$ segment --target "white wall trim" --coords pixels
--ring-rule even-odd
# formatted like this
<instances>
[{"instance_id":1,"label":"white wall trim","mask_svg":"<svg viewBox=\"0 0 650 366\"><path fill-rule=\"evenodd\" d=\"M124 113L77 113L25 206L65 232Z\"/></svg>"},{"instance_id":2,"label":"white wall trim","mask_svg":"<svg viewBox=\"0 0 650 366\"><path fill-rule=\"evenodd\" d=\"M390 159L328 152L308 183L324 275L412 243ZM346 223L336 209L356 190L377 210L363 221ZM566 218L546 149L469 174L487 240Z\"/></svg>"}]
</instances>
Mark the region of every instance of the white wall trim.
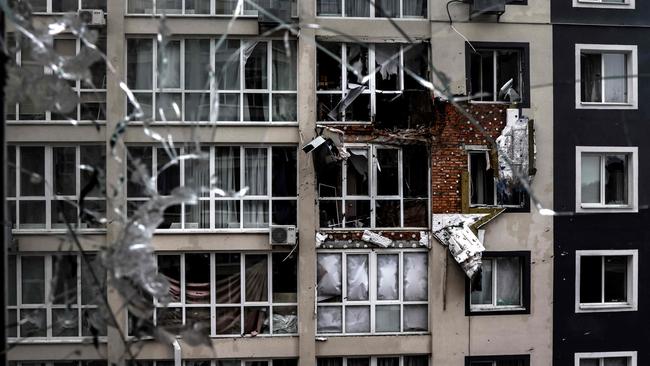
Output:
<instances>
[{"instance_id":1,"label":"white wall trim","mask_svg":"<svg viewBox=\"0 0 650 366\"><path fill-rule=\"evenodd\" d=\"M575 257L575 313L604 312L638 311L638 249L626 249L624 250L576 250ZM580 280L581 268L580 259L584 256L625 256L632 257L628 259L628 282L627 286L628 302L623 304L603 304L585 305L580 303Z\"/></svg>"},{"instance_id":2,"label":"white wall trim","mask_svg":"<svg viewBox=\"0 0 650 366\"><path fill-rule=\"evenodd\" d=\"M575 44L575 97L576 109L638 109L638 45L597 44ZM582 51L593 51L598 52L615 51L629 53L627 69L628 81L627 85L628 89L628 103L585 103L581 101L581 63L580 56Z\"/></svg>"},{"instance_id":3,"label":"white wall trim","mask_svg":"<svg viewBox=\"0 0 650 366\"><path fill-rule=\"evenodd\" d=\"M629 366L637 366L637 351L624 351L622 352L603 352L581 353L575 353L575 366L580 366L580 359L592 358L613 357L628 357L632 360Z\"/></svg>"},{"instance_id":4,"label":"white wall trim","mask_svg":"<svg viewBox=\"0 0 650 366\"><path fill-rule=\"evenodd\" d=\"M576 146L575 171L575 212L592 213L612 213L616 212L629 213L634 213L638 212L638 147L622 146ZM581 161L582 153L618 153L629 154L631 158L629 161L628 172L628 205L604 205L585 207L581 201Z\"/></svg>"},{"instance_id":5,"label":"white wall trim","mask_svg":"<svg viewBox=\"0 0 650 366\"><path fill-rule=\"evenodd\" d=\"M618 9L631 9L629 10L635 9L635 0L627 0L623 3L608 3L601 1L595 0L573 0L573 8L595 8Z\"/></svg>"}]
</instances>

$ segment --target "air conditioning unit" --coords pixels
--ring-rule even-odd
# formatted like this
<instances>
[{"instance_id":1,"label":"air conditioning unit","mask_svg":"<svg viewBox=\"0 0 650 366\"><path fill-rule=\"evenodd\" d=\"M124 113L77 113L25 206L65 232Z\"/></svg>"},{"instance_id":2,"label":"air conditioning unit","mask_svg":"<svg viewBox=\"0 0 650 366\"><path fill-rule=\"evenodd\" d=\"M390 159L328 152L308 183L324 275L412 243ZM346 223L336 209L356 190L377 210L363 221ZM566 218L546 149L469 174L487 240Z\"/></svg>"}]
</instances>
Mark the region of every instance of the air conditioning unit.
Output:
<instances>
[{"instance_id":1,"label":"air conditioning unit","mask_svg":"<svg viewBox=\"0 0 650 366\"><path fill-rule=\"evenodd\" d=\"M506 8L506 0L469 0L470 8L469 10L470 14L470 20L474 17L484 15L497 15L497 22L501 15L505 12Z\"/></svg>"},{"instance_id":2,"label":"air conditioning unit","mask_svg":"<svg viewBox=\"0 0 650 366\"><path fill-rule=\"evenodd\" d=\"M79 9L78 14L79 18L89 26L102 26L106 25L106 21L104 11L100 9Z\"/></svg>"},{"instance_id":3,"label":"air conditioning unit","mask_svg":"<svg viewBox=\"0 0 650 366\"><path fill-rule=\"evenodd\" d=\"M292 225L271 225L270 230L269 241L271 245L296 245L296 227Z\"/></svg>"}]
</instances>

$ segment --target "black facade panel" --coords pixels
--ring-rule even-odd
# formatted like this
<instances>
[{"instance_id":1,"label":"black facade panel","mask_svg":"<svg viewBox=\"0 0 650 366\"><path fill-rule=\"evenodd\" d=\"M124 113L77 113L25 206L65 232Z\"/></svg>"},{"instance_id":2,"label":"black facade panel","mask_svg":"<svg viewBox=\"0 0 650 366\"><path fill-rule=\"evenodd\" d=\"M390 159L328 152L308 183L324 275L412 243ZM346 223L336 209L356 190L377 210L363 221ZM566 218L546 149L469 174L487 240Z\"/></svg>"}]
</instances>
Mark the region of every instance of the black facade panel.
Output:
<instances>
[{"instance_id":1,"label":"black facade panel","mask_svg":"<svg viewBox=\"0 0 650 366\"><path fill-rule=\"evenodd\" d=\"M554 99L554 209L562 214L554 218L554 366L574 366L574 352L638 351L637 365L650 365L650 286L650 209L650 188L650 106L646 102L650 95L650 29L635 27L606 27L553 25ZM639 213L622 213L572 214L575 210L576 175L575 146L638 146L638 161ZM638 92L639 110L581 110L575 108L575 47L576 43L638 45L639 87ZM575 250L638 249L638 311L583 313L575 313ZM571 1L553 0L554 14L558 13L558 4L563 3L562 12L571 17ZM590 9L573 9L587 17L594 16ZM614 21L617 15L609 11L608 16ZM650 4L636 4L650 10Z\"/></svg>"},{"instance_id":2,"label":"black facade panel","mask_svg":"<svg viewBox=\"0 0 650 366\"><path fill-rule=\"evenodd\" d=\"M650 25L650 3L643 0L636 0L635 9L625 9L607 8L607 6L590 8L584 7L573 7L573 0L551 0L551 21L555 24L576 24L612 25L635 26L645 26Z\"/></svg>"}]
</instances>

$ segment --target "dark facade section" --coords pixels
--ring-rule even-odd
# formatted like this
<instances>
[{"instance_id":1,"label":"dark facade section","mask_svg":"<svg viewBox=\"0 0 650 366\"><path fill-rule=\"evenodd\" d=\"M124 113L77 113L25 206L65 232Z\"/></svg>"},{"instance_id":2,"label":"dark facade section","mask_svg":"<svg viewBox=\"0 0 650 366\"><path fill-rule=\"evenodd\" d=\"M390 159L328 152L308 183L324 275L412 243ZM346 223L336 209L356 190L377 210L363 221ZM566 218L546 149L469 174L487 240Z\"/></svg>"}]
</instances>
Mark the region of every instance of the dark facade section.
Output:
<instances>
[{"instance_id":1,"label":"dark facade section","mask_svg":"<svg viewBox=\"0 0 650 366\"><path fill-rule=\"evenodd\" d=\"M554 123L554 209L560 214L554 218L554 366L575 365L575 353L618 352L637 351L637 365L650 365L650 329L644 324L650 324L650 272L647 265L650 254L650 199L648 187L650 180L650 130L648 123L650 108L645 102L650 96L650 41L647 28L558 24L572 20L587 23L617 23L636 24L649 19L650 3L636 2L637 10L633 12L597 10L571 7L571 1L553 0ZM638 212L620 213L576 213L576 146L637 147L638 168L634 173L634 179L638 181ZM621 45L636 45L638 70L638 109L580 109L576 107L576 70L576 44ZM577 251L611 251L636 252L639 268L626 272L623 276L639 276L632 289L637 291L636 310L604 310L580 312L576 305L581 293L576 287L580 281L591 284L585 268L582 276L576 275ZM603 263L613 258L604 256Z\"/></svg>"},{"instance_id":2,"label":"dark facade section","mask_svg":"<svg viewBox=\"0 0 650 366\"><path fill-rule=\"evenodd\" d=\"M558 25L583 24L604 25L637 26L647 26L650 18L650 3L642 0L636 0L634 6L624 7L615 7L619 4L613 3L597 3L577 2L586 6L574 6L574 0L551 0L551 18L553 23Z\"/></svg>"}]
</instances>

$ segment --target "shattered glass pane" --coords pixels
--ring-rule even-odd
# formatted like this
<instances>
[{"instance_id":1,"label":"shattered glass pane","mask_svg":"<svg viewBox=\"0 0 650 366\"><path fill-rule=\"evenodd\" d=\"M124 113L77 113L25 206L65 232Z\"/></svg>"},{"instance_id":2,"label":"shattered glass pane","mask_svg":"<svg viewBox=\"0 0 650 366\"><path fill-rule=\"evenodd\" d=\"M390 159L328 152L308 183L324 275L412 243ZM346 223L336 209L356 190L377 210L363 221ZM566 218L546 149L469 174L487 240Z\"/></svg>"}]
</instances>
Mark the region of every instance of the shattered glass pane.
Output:
<instances>
[{"instance_id":1,"label":"shattered glass pane","mask_svg":"<svg viewBox=\"0 0 650 366\"><path fill-rule=\"evenodd\" d=\"M336 302L341 301L342 275L342 258L341 254L320 253L317 257L317 273L318 277L317 281L318 293L318 302Z\"/></svg>"},{"instance_id":2,"label":"shattered glass pane","mask_svg":"<svg viewBox=\"0 0 650 366\"><path fill-rule=\"evenodd\" d=\"M404 227L428 227L428 201L425 199L403 199L404 209Z\"/></svg>"},{"instance_id":3,"label":"shattered glass pane","mask_svg":"<svg viewBox=\"0 0 650 366\"><path fill-rule=\"evenodd\" d=\"M368 300L368 288L369 284L368 271L368 255L346 255L347 269L347 301L364 300Z\"/></svg>"},{"instance_id":4,"label":"shattered glass pane","mask_svg":"<svg viewBox=\"0 0 650 366\"><path fill-rule=\"evenodd\" d=\"M375 227L387 227L394 228L402 226L400 221L401 215L401 209L399 200L375 200Z\"/></svg>"},{"instance_id":5,"label":"shattered glass pane","mask_svg":"<svg viewBox=\"0 0 650 366\"><path fill-rule=\"evenodd\" d=\"M317 313L317 333L342 333L342 308L339 306L319 306Z\"/></svg>"},{"instance_id":6,"label":"shattered glass pane","mask_svg":"<svg viewBox=\"0 0 650 366\"><path fill-rule=\"evenodd\" d=\"M381 255L377 254L377 300L394 300L398 299L399 293L398 269L399 263L399 256L395 254Z\"/></svg>"},{"instance_id":7,"label":"shattered glass pane","mask_svg":"<svg viewBox=\"0 0 650 366\"><path fill-rule=\"evenodd\" d=\"M428 296L428 260L427 253L404 253L404 301L426 301Z\"/></svg>"},{"instance_id":8,"label":"shattered glass pane","mask_svg":"<svg viewBox=\"0 0 650 366\"><path fill-rule=\"evenodd\" d=\"M366 333L370 331L370 306L347 306L345 309L345 316L346 320L345 333Z\"/></svg>"},{"instance_id":9,"label":"shattered glass pane","mask_svg":"<svg viewBox=\"0 0 650 366\"><path fill-rule=\"evenodd\" d=\"M56 337L58 336L62 337L69 336L78 336L79 331L78 330L79 322L77 309L72 310L70 309L52 309L52 335Z\"/></svg>"},{"instance_id":10,"label":"shattered glass pane","mask_svg":"<svg viewBox=\"0 0 650 366\"><path fill-rule=\"evenodd\" d=\"M45 309L32 309L26 310L22 309L24 310L20 310L20 333L21 337L45 337L47 333L46 313Z\"/></svg>"},{"instance_id":11,"label":"shattered glass pane","mask_svg":"<svg viewBox=\"0 0 650 366\"><path fill-rule=\"evenodd\" d=\"M346 200L345 213L346 227L358 227L356 228L370 227L370 200Z\"/></svg>"},{"instance_id":12,"label":"shattered glass pane","mask_svg":"<svg viewBox=\"0 0 650 366\"><path fill-rule=\"evenodd\" d=\"M342 90L341 79L341 63L332 57L332 54L340 59L341 53L341 44L329 42L321 42L317 44L320 46L317 50L317 90ZM319 5L323 3L323 1L319 1Z\"/></svg>"}]
</instances>

